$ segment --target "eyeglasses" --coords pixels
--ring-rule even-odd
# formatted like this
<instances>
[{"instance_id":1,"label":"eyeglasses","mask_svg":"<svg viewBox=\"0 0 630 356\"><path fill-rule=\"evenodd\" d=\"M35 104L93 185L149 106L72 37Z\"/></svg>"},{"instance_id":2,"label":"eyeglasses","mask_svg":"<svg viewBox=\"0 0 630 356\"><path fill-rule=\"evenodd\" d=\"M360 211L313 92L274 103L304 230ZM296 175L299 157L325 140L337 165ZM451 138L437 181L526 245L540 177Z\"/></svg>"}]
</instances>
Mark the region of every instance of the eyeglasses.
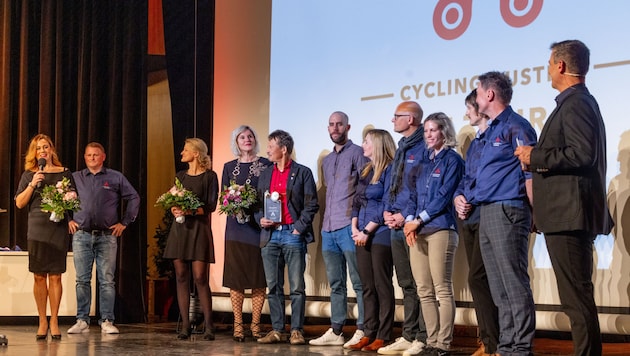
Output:
<instances>
[{"instance_id":1,"label":"eyeglasses","mask_svg":"<svg viewBox=\"0 0 630 356\"><path fill-rule=\"evenodd\" d=\"M393 117L394 119L398 119L398 118L406 116L410 116L410 114L394 114Z\"/></svg>"}]
</instances>

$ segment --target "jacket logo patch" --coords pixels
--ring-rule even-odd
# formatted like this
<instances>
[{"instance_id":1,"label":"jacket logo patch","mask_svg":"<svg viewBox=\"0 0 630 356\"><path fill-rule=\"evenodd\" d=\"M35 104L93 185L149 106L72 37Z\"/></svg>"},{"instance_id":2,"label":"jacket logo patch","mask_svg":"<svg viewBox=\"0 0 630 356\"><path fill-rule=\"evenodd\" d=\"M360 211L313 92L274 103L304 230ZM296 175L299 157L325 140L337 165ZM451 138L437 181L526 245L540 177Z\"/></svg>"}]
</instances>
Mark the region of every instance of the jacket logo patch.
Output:
<instances>
[{"instance_id":1,"label":"jacket logo patch","mask_svg":"<svg viewBox=\"0 0 630 356\"><path fill-rule=\"evenodd\" d=\"M498 137L497 137L493 143L493 147L497 147L505 144L505 142L500 139L502 138Z\"/></svg>"}]
</instances>

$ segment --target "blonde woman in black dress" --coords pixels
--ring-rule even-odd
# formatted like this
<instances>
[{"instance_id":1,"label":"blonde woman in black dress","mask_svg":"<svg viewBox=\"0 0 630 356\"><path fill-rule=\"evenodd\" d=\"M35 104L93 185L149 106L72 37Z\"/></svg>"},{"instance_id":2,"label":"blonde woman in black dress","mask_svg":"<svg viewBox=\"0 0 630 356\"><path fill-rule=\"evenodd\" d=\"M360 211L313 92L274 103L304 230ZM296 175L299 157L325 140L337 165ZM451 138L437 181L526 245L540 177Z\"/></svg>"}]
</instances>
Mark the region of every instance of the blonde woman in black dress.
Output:
<instances>
[{"instance_id":1,"label":"blonde woman in black dress","mask_svg":"<svg viewBox=\"0 0 630 356\"><path fill-rule=\"evenodd\" d=\"M72 187L75 187L71 172L61 164L51 138L43 134L37 134L30 142L25 159L25 170L20 179L15 198L16 207L20 209L28 207L28 222L27 239L29 259L29 271L34 273L34 286L33 290L39 318L39 324L36 336L36 340L46 340L49 329L53 340L61 340L61 335L58 322L58 313L62 295L61 274L66 271L66 258L70 239L67 222L67 213L60 222L54 222L50 220L50 213L41 211L41 191L47 185L54 185L65 177L71 181ZM49 322L47 316L47 305L49 301L51 314ZM46 160L41 171L37 160Z\"/></svg>"},{"instance_id":2,"label":"blonde woman in black dress","mask_svg":"<svg viewBox=\"0 0 630 356\"><path fill-rule=\"evenodd\" d=\"M209 284L209 264L215 262L213 239L210 224L209 215L215 210L218 197L218 181L216 173L211 170L211 164L206 143L202 140L197 138L188 138L185 142L181 155L181 161L188 164L188 169L177 172L176 176L185 188L195 193L203 205L195 211L184 211L177 207L170 208L174 217L185 216L184 223L172 222L164 252L164 258L173 259L176 274L177 296L179 309L182 320L182 327L177 337L179 339L188 339L191 331L189 314L190 298L190 276L192 267L192 274L204 316L205 326L204 340L214 340L212 317L212 305L211 292Z\"/></svg>"},{"instance_id":3,"label":"blonde woman in black dress","mask_svg":"<svg viewBox=\"0 0 630 356\"><path fill-rule=\"evenodd\" d=\"M260 250L260 229L253 219L253 211L250 211L248 221L238 221L237 217L227 216L225 239L225 252L223 282L223 286L230 288L230 296L234 317L234 323L233 340L239 342L245 341L245 332L243 324L242 312L245 295L243 290L252 289L252 320L250 328L254 338L259 338L263 336L260 329L260 320L265 298L266 283ZM257 157L259 146L256 133L250 126L241 125L232 132L231 148L237 159L225 163L222 176L222 187L229 186L232 180L240 185L249 184L257 188L259 174L271 164L266 158Z\"/></svg>"}]
</instances>

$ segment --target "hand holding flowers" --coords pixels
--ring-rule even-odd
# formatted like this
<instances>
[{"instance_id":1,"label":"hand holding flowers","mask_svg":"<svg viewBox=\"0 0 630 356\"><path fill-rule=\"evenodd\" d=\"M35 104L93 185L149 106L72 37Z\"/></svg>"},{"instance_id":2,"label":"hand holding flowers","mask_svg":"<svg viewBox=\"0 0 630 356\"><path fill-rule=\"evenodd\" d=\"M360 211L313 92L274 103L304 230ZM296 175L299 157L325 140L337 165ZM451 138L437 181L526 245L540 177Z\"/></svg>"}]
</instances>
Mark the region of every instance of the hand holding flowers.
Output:
<instances>
[{"instance_id":1,"label":"hand holding flowers","mask_svg":"<svg viewBox=\"0 0 630 356\"><path fill-rule=\"evenodd\" d=\"M230 181L230 186L225 186L220 195L220 203L219 212L236 218L239 223L243 224L249 221L250 215L245 211L249 208L257 201L257 191L253 186L247 183L243 185L236 184L235 181Z\"/></svg>"},{"instance_id":2,"label":"hand holding flowers","mask_svg":"<svg viewBox=\"0 0 630 356\"><path fill-rule=\"evenodd\" d=\"M166 210L170 210L173 206L185 211L195 211L203 204L193 192L184 188L181 182L176 177L175 184L168 192L162 194L156 201L155 206L161 207ZM185 221L184 215L176 217L176 222L181 223Z\"/></svg>"},{"instance_id":3,"label":"hand holding flowers","mask_svg":"<svg viewBox=\"0 0 630 356\"><path fill-rule=\"evenodd\" d=\"M41 195L41 207L42 211L51 213L50 221L59 222L64 218L65 211L71 211L75 212L79 210L80 206L80 201L76 192L72 187L70 180L66 177L65 177L54 185L46 185L43 189Z\"/></svg>"}]
</instances>

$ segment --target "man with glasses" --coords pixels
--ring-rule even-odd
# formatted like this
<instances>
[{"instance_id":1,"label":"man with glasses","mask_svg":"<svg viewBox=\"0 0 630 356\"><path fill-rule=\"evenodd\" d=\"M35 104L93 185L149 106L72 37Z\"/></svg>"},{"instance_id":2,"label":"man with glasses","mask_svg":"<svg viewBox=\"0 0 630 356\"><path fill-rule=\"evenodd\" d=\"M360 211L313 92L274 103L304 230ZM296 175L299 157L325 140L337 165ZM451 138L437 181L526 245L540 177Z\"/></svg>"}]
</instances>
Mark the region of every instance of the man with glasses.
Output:
<instances>
[{"instance_id":1,"label":"man with glasses","mask_svg":"<svg viewBox=\"0 0 630 356\"><path fill-rule=\"evenodd\" d=\"M403 294L404 317L402 335L391 344L378 349L378 353L387 355L396 354L417 355L424 349L426 340L426 330L419 303L417 288L412 273L409 258L409 250L405 237L403 229L406 217L415 215L415 206L410 206L410 189L416 185L409 182L415 181L412 175L414 168L418 166L426 156L426 148L424 140L424 131L421 123L423 111L420 105L413 101L405 101L398 105L393 116L394 131L403 135L399 142L392 166L390 184L386 189L384 197L385 202L384 221L391 231L391 247L398 284L402 288Z\"/></svg>"}]
</instances>

